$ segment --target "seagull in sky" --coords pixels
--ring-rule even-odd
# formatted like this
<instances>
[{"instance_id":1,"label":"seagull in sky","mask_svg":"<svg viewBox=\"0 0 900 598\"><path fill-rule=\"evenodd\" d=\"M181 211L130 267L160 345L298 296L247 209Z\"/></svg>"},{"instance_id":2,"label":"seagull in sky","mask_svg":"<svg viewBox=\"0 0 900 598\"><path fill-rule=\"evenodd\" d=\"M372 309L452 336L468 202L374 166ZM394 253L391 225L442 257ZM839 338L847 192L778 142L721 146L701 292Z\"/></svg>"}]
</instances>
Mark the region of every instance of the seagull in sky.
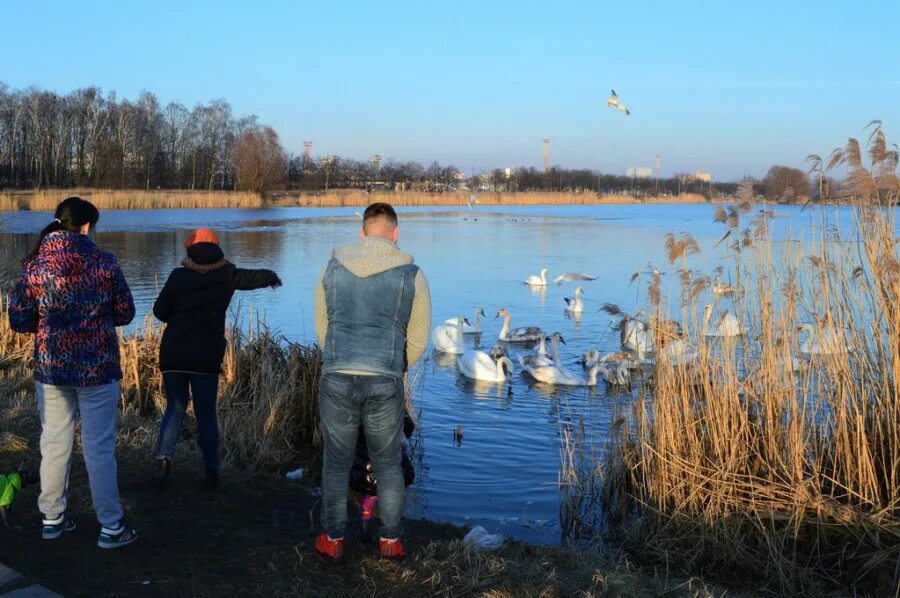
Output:
<instances>
[{"instance_id":1,"label":"seagull in sky","mask_svg":"<svg viewBox=\"0 0 900 598\"><path fill-rule=\"evenodd\" d=\"M615 109L625 113L626 115L630 115L630 110L619 102L616 92L613 90L611 90L611 94L607 101L607 106Z\"/></svg>"}]
</instances>

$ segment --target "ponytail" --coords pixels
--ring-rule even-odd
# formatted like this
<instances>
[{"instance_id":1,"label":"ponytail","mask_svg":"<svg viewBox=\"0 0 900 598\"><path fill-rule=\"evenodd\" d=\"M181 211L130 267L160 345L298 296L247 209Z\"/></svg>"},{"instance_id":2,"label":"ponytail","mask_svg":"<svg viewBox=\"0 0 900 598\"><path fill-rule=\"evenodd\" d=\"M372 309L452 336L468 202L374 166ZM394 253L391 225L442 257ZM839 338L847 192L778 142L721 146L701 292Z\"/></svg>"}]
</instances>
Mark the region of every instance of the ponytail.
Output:
<instances>
[{"instance_id":1,"label":"ponytail","mask_svg":"<svg viewBox=\"0 0 900 598\"><path fill-rule=\"evenodd\" d=\"M99 220L99 210L89 201L73 196L64 200L58 205L54 215L54 220L42 229L34 249L25 257L25 262L29 262L37 257L42 242L46 236L55 232L64 231L78 233L85 224L89 224L92 229Z\"/></svg>"}]
</instances>

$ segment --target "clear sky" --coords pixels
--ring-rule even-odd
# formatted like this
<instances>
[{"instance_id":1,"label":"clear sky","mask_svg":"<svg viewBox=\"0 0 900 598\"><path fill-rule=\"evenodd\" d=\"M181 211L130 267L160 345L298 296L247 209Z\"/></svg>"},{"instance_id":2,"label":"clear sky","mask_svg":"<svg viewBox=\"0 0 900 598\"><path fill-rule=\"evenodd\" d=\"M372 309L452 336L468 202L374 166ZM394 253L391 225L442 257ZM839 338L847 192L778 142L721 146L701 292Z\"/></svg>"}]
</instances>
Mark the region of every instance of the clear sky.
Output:
<instances>
[{"instance_id":1,"label":"clear sky","mask_svg":"<svg viewBox=\"0 0 900 598\"><path fill-rule=\"evenodd\" d=\"M314 140L314 151L364 159L373 152L403 160L450 162L464 170L542 164L542 138L550 137L552 163L622 173L627 166L653 166L654 154L661 153L663 175L700 169L723 181L763 173L776 162L801 167L806 154L829 152L874 119L882 119L890 141L900 140L900 0L873 0L851 3L826 0L730 1L455 1L347 2L168 0L125 2L4 1L0 80L16 89L33 85L63 93L90 84L132 99L143 89L155 92L163 103L175 100L190 106L216 98L228 99L238 115L254 113L277 130L287 151L301 152L303 140ZM629 117L604 106L611 87L633 112Z\"/></svg>"}]
</instances>

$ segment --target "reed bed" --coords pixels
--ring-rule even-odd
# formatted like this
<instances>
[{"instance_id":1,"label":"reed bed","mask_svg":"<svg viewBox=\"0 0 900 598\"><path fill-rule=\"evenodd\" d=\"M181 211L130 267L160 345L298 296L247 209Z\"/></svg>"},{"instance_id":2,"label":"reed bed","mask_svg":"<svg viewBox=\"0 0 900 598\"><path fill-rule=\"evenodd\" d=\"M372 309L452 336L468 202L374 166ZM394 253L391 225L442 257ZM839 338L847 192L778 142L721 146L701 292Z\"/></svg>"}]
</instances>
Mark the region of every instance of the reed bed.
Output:
<instances>
[{"instance_id":1,"label":"reed bed","mask_svg":"<svg viewBox=\"0 0 900 598\"><path fill-rule=\"evenodd\" d=\"M894 187L889 186L887 195L873 194L856 206L849 235L825 215L805 241L775 247L771 239L771 214L743 203L710 214L721 224L737 289L733 296L716 298L710 290L710 274L690 269L691 254L702 249L688 237L670 237L664 249L678 281L669 295L661 294L659 274L651 278L647 292L648 310L659 322L670 310L682 318L683 339L697 357L693 361L670 359L669 343L680 342L662 334L655 335L657 361L646 374L629 411L616 421L605 456L579 454L587 444L575 432L564 436L561 482L568 498L564 513L576 541L614 540L640 560L664 562L688 574L710 576L775 592L815 594L836 586L876 595L893 594L900 585L900 259L897 252ZM729 339L705 336L719 319L705 320L703 303L731 310L747 328L747 334Z\"/></svg>"},{"instance_id":2,"label":"reed bed","mask_svg":"<svg viewBox=\"0 0 900 598\"><path fill-rule=\"evenodd\" d=\"M59 202L71 195L77 195L93 202L101 210L220 208L303 207L363 207L375 201L384 201L397 206L466 206L471 194L467 192L452 192L438 193L414 191L369 193L357 190L343 190L310 193L290 192L276 192L265 197L252 193L232 191L202 191L69 189L63 190L19 191L0 193L0 212L25 210L40 211L53 211ZM579 193L545 193L539 192L499 193L491 192L478 194L479 205L491 206L504 205L583 205L647 203L697 203L706 201L702 195L696 194L654 198L642 198L614 195L602 195L591 192Z\"/></svg>"},{"instance_id":3,"label":"reed bed","mask_svg":"<svg viewBox=\"0 0 900 598\"><path fill-rule=\"evenodd\" d=\"M319 348L290 343L260 324L244 330L234 326L229 329L227 350L220 381L218 405L222 458L228 462L246 468L275 468L320 446L317 384L320 368ZM158 368L158 354L163 328L149 317L132 332L120 333L120 350L123 373L121 399L121 413L130 437L150 446L155 439L157 421L165 406L162 378ZM5 301L0 300L0 381L13 384L19 389L29 386L33 336L13 333L9 326Z\"/></svg>"}]
</instances>

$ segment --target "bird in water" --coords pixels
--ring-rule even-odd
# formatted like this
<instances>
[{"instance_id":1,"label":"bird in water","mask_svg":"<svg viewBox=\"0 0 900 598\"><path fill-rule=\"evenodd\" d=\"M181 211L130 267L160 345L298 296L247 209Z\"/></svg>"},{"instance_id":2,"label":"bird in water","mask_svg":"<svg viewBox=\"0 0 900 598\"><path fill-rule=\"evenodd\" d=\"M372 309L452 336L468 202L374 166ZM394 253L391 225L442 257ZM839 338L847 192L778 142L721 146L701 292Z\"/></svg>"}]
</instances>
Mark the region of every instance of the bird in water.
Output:
<instances>
[{"instance_id":1,"label":"bird in water","mask_svg":"<svg viewBox=\"0 0 900 598\"><path fill-rule=\"evenodd\" d=\"M583 299L582 301L583 289L579 285L575 290L575 294L574 298L565 297L564 300L566 304L566 310L567 312L579 314L583 312Z\"/></svg>"},{"instance_id":2,"label":"bird in water","mask_svg":"<svg viewBox=\"0 0 900 598\"><path fill-rule=\"evenodd\" d=\"M622 104L619 101L615 90L611 90L611 94L607 101L607 106L622 112L626 115L630 115L630 110Z\"/></svg>"}]
</instances>

